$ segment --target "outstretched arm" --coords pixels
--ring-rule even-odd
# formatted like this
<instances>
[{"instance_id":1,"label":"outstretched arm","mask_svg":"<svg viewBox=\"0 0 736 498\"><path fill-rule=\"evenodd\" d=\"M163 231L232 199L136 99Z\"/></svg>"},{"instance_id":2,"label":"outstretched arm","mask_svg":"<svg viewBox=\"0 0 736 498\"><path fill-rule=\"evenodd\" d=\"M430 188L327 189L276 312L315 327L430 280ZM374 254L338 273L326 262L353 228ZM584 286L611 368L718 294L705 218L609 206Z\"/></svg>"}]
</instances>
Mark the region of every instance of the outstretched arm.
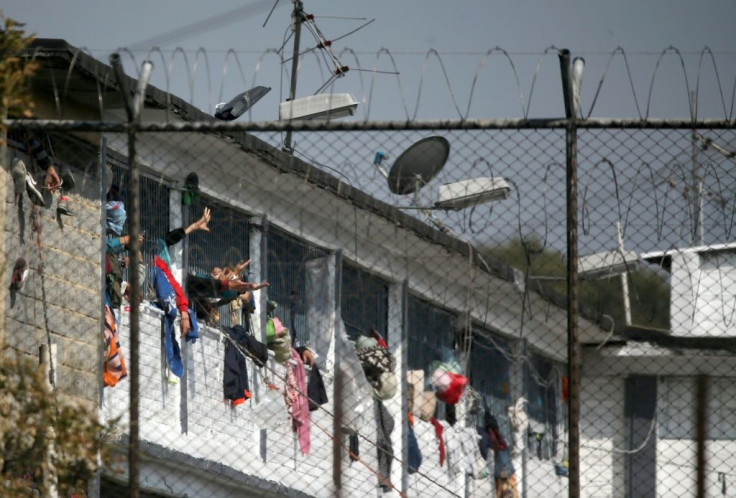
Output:
<instances>
[{"instance_id":1,"label":"outstretched arm","mask_svg":"<svg viewBox=\"0 0 736 498\"><path fill-rule=\"evenodd\" d=\"M197 221L184 228L179 228L172 230L166 234L164 239L167 246L170 247L180 242L187 235L194 231L199 230L209 231L208 223L211 217L209 208L205 207L202 217Z\"/></svg>"},{"instance_id":2,"label":"outstretched arm","mask_svg":"<svg viewBox=\"0 0 736 498\"><path fill-rule=\"evenodd\" d=\"M187 235L194 231L198 230L209 231L208 224L211 218L210 208L205 207L201 218L195 222L189 225L185 230L185 234Z\"/></svg>"},{"instance_id":3,"label":"outstretched arm","mask_svg":"<svg viewBox=\"0 0 736 498\"><path fill-rule=\"evenodd\" d=\"M227 289L236 291L240 293L248 291L253 291L261 289L266 287L270 285L268 282L254 283L237 280L227 280Z\"/></svg>"}]
</instances>

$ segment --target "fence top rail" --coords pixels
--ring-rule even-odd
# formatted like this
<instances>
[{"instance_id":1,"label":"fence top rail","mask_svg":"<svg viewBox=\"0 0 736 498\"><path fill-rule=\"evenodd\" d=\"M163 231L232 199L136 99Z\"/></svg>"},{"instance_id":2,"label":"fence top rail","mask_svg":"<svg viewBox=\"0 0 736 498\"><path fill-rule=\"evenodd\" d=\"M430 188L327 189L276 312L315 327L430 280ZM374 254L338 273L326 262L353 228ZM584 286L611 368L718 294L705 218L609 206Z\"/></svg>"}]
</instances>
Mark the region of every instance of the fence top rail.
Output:
<instances>
[{"instance_id":1,"label":"fence top rail","mask_svg":"<svg viewBox=\"0 0 736 498\"><path fill-rule=\"evenodd\" d=\"M551 118L547 119L495 119L473 120L380 121L357 121L349 122L315 121L228 122L224 121L205 121L147 122L132 124L126 122L114 121L28 119L9 119L2 122L9 129L117 132L124 132L133 127L140 132L219 132L316 131L373 131L424 130L490 130L513 129L564 129L571 125L580 129L601 129L605 128L626 129L729 129L736 128L736 120L710 119L608 119L594 118L583 120L578 119Z\"/></svg>"}]
</instances>

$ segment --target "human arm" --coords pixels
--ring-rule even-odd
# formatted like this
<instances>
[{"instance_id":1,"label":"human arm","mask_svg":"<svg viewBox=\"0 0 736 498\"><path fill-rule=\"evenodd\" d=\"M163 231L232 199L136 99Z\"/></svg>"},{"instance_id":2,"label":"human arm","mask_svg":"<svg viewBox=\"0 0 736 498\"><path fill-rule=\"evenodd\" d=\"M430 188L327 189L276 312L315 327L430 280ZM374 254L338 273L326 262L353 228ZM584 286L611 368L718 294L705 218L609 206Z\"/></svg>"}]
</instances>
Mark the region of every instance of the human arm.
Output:
<instances>
[{"instance_id":1,"label":"human arm","mask_svg":"<svg viewBox=\"0 0 736 498\"><path fill-rule=\"evenodd\" d=\"M118 237L109 237L106 241L106 249L108 253L114 254L118 254L122 252L127 249L130 243L130 236L128 235ZM139 243L142 243L144 239L142 234L139 237Z\"/></svg>"},{"instance_id":2,"label":"human arm","mask_svg":"<svg viewBox=\"0 0 736 498\"><path fill-rule=\"evenodd\" d=\"M301 357L303 362L311 367L315 364L315 357L313 351L305 346L301 346L296 348L297 352Z\"/></svg>"},{"instance_id":3,"label":"human arm","mask_svg":"<svg viewBox=\"0 0 736 498\"><path fill-rule=\"evenodd\" d=\"M240 293L258 290L269 286L270 284L266 281L259 283L255 283L247 282L239 280L226 280L227 289L236 291Z\"/></svg>"},{"instance_id":4,"label":"human arm","mask_svg":"<svg viewBox=\"0 0 736 498\"><path fill-rule=\"evenodd\" d=\"M182 227L172 230L165 234L164 240L168 248L178 243L191 233L197 230L209 231L208 223L211 217L210 210L209 208L205 207L201 218L184 229Z\"/></svg>"},{"instance_id":5,"label":"human arm","mask_svg":"<svg viewBox=\"0 0 736 498\"><path fill-rule=\"evenodd\" d=\"M211 213L209 208L205 207L201 218L184 229L185 235L189 235L191 232L199 230L205 231L209 231L208 224L211 218Z\"/></svg>"}]
</instances>

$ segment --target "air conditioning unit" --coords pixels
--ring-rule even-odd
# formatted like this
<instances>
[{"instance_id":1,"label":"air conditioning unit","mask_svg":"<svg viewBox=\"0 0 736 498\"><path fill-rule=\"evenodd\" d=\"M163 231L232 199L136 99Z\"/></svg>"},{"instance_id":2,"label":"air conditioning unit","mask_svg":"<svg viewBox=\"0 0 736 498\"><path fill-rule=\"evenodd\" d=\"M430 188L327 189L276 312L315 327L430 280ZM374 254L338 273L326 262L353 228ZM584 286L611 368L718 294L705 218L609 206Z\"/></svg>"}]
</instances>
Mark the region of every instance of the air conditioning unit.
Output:
<instances>
[{"instance_id":1,"label":"air conditioning unit","mask_svg":"<svg viewBox=\"0 0 736 498\"><path fill-rule=\"evenodd\" d=\"M435 203L434 207L439 209L458 210L481 203L498 200L502 200L508 198L510 194L510 188L507 182L502 178L493 178L483 177L446 184L439 186L438 199Z\"/></svg>"},{"instance_id":2,"label":"air conditioning unit","mask_svg":"<svg viewBox=\"0 0 736 498\"><path fill-rule=\"evenodd\" d=\"M282 102L279 107L279 120L285 120L335 119L354 115L358 104L357 100L350 94L346 93L339 94L320 94L288 101Z\"/></svg>"}]
</instances>

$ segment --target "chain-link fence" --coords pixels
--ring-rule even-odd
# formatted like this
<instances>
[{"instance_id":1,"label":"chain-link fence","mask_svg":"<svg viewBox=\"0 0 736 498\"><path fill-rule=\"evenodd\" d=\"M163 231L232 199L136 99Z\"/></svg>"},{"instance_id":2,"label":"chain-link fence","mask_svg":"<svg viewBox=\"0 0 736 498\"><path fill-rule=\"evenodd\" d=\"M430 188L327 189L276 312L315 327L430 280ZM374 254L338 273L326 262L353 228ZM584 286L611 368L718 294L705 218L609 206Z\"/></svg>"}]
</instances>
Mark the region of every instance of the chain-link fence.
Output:
<instances>
[{"instance_id":1,"label":"chain-link fence","mask_svg":"<svg viewBox=\"0 0 736 498\"><path fill-rule=\"evenodd\" d=\"M102 422L118 421L108 457L88 491L105 496L494 496L727 496L734 474L734 299L730 291L734 278L734 130L731 122L551 120L502 122L299 124L232 124L203 120L169 122L149 121L144 110L144 122L12 121L8 139L12 181L5 224L7 260L14 264L6 300L6 343L15 351L34 354L38 345L51 345L51 371L57 391L95 402ZM149 93L147 109L168 103ZM49 188L51 163L62 185ZM196 108L180 112L198 119ZM292 148L282 150L288 132Z\"/></svg>"}]
</instances>

